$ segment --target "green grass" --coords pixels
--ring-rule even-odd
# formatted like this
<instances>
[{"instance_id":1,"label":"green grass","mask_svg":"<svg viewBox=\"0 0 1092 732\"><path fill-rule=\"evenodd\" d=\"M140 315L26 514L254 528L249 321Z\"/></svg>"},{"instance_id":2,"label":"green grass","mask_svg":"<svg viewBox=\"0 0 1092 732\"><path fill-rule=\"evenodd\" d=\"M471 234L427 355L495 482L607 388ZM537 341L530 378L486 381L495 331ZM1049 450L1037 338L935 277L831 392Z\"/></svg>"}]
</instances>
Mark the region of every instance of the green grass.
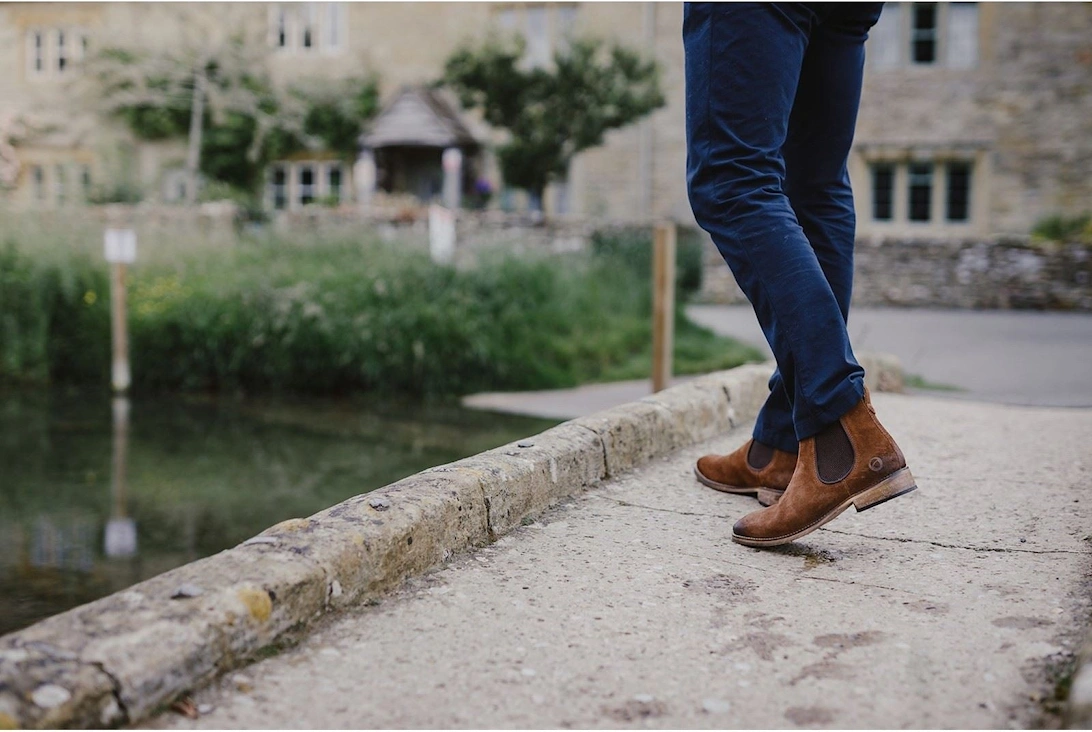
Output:
<instances>
[{"instance_id":1,"label":"green grass","mask_svg":"<svg viewBox=\"0 0 1092 732\"><path fill-rule=\"evenodd\" d=\"M932 382L917 374L906 374L904 378L904 382L907 387L925 390L956 392L963 392L967 389L958 386L941 383Z\"/></svg>"},{"instance_id":2,"label":"green grass","mask_svg":"<svg viewBox=\"0 0 1092 732\"><path fill-rule=\"evenodd\" d=\"M452 396L484 390L541 389L648 376L651 369L649 273L631 255L642 243L638 237L582 255L559 257L488 256L469 269L436 266L416 248L342 236L303 242L275 239L236 242L229 246L152 250L131 269L129 293L131 356L136 391L286 392L323 394L358 392L398 393L414 396ZM0 245L0 379L10 382L108 385L109 359L109 292L106 266L90 247L33 238ZM686 374L726 368L762 358L759 352L694 325L680 316L676 326L675 373ZM687 282L701 281L688 267Z\"/></svg>"}]
</instances>

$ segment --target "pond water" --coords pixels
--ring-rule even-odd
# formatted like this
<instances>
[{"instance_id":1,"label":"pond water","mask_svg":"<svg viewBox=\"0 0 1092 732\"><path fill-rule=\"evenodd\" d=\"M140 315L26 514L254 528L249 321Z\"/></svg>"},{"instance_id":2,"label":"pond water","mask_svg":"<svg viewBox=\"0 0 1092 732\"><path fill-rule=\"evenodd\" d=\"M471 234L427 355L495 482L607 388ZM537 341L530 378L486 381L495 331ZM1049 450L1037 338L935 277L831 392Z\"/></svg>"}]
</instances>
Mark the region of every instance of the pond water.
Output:
<instances>
[{"instance_id":1,"label":"pond water","mask_svg":"<svg viewBox=\"0 0 1092 732\"><path fill-rule=\"evenodd\" d=\"M5 395L0 400L0 635L118 590L182 564L229 548L282 520L309 515L349 497L375 489L429 467L448 462L542 431L557 422L470 411L451 406L351 400L238 400L134 398L129 402L55 392Z\"/></svg>"}]
</instances>

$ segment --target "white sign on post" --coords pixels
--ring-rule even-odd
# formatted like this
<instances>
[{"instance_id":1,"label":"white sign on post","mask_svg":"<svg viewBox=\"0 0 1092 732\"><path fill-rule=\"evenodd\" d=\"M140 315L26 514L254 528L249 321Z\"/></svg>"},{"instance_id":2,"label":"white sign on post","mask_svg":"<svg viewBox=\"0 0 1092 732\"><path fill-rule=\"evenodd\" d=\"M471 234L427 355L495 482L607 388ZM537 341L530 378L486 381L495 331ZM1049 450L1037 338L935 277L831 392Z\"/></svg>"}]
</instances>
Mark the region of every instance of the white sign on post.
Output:
<instances>
[{"instance_id":1,"label":"white sign on post","mask_svg":"<svg viewBox=\"0 0 1092 732\"><path fill-rule=\"evenodd\" d=\"M454 255L456 234L455 221L455 216L453 212L439 205L434 204L429 207L429 233L431 258L434 262L446 264L452 262Z\"/></svg>"},{"instance_id":2,"label":"white sign on post","mask_svg":"<svg viewBox=\"0 0 1092 732\"><path fill-rule=\"evenodd\" d=\"M133 229L105 229L104 241L105 257L108 262L129 264L135 262L136 252L136 235Z\"/></svg>"}]
</instances>

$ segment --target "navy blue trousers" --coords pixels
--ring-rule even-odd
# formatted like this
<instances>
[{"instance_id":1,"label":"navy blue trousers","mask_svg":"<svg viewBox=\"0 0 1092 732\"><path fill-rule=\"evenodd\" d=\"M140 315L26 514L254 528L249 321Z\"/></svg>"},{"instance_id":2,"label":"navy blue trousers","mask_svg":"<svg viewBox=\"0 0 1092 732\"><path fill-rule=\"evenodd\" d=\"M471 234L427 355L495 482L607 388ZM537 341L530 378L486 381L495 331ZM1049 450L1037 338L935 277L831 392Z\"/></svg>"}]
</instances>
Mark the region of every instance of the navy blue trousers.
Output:
<instances>
[{"instance_id":1,"label":"navy blue trousers","mask_svg":"<svg viewBox=\"0 0 1092 732\"><path fill-rule=\"evenodd\" d=\"M855 217L847 165L859 104L867 32L878 19L883 4L729 3L687 3L684 8L685 77L688 196L697 221L709 234L753 307L778 364L770 383L770 393L754 427L755 440L794 453L799 443L836 421L862 399L864 372L853 355L846 327L852 288Z\"/></svg>"}]
</instances>

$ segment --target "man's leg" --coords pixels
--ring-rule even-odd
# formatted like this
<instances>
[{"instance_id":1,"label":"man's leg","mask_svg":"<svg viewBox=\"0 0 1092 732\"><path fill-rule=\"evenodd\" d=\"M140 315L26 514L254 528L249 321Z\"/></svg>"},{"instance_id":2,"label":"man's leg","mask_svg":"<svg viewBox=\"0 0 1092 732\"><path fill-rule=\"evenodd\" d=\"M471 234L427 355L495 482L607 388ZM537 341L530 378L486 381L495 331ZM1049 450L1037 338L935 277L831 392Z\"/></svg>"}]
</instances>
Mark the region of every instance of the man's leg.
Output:
<instances>
[{"instance_id":1,"label":"man's leg","mask_svg":"<svg viewBox=\"0 0 1092 732\"><path fill-rule=\"evenodd\" d=\"M861 90L864 33L879 19L882 2L839 8L814 28L804 58L797 90L789 120L786 142L782 149L786 170L785 191L804 233L811 245L838 304L843 320L847 321L852 291L855 224L854 202L846 165L854 133ZM783 434L791 427L791 403L778 370L770 380L771 393L756 422L755 437L763 442L763 436Z\"/></svg>"},{"instance_id":2,"label":"man's leg","mask_svg":"<svg viewBox=\"0 0 1092 732\"><path fill-rule=\"evenodd\" d=\"M863 66L864 41L878 14L876 6L839 5L822 7L824 17L813 28L805 58L783 153L788 164L786 188L797 213L808 228L817 267L821 270L840 319L847 315L852 281L853 214L845 163L852 137ZM798 460L791 480L775 505L741 518L733 528L733 541L758 548L790 543L816 530L852 506L860 512L917 488L898 444L879 422L865 390L864 396L836 419L821 426L811 437L802 433L799 420L794 419L800 439ZM812 357L833 357L813 349L796 358L796 395L806 391ZM845 322L839 322L838 337L845 337ZM789 372L781 370L788 387ZM794 418L799 407L794 402Z\"/></svg>"},{"instance_id":3,"label":"man's leg","mask_svg":"<svg viewBox=\"0 0 1092 732\"><path fill-rule=\"evenodd\" d=\"M774 353L786 393L792 395L792 415L796 439L809 438L853 408L863 395L863 371L853 357L838 301L785 193L785 163L782 154L808 41L819 20L814 9L802 4L694 4L684 9L688 154L687 174L690 199L698 223L709 232L752 305ZM756 439L788 452L797 446L784 435L755 433Z\"/></svg>"}]
</instances>

